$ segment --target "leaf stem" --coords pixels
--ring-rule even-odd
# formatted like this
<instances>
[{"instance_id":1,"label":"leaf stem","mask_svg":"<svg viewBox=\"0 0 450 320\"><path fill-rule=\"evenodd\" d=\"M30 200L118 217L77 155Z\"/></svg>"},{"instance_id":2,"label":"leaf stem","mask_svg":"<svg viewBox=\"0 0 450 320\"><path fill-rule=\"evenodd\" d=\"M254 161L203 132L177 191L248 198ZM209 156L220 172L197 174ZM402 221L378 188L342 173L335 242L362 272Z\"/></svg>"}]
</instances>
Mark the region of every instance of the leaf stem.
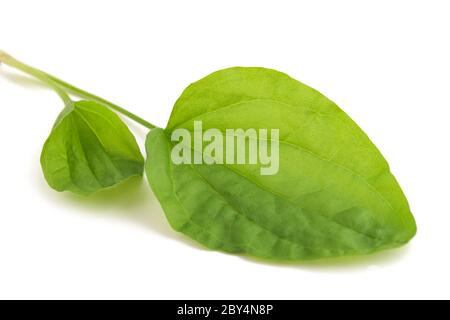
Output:
<instances>
[{"instance_id":1,"label":"leaf stem","mask_svg":"<svg viewBox=\"0 0 450 320\"><path fill-rule=\"evenodd\" d=\"M40 80L52 88L63 100L66 105L72 102L68 94L69 93L84 99L95 101L120 113L149 129L157 128L156 126L136 115L121 107L95 95L72 85L45 72L25 64L17 60L5 52L0 51L0 62L26 73Z\"/></svg>"},{"instance_id":2,"label":"leaf stem","mask_svg":"<svg viewBox=\"0 0 450 320\"><path fill-rule=\"evenodd\" d=\"M56 85L51 81L49 81L44 73L38 70L25 65L21 63L6 53L0 50L0 62L33 76L47 85L58 94L67 107L73 103L68 94L63 90Z\"/></svg>"}]
</instances>

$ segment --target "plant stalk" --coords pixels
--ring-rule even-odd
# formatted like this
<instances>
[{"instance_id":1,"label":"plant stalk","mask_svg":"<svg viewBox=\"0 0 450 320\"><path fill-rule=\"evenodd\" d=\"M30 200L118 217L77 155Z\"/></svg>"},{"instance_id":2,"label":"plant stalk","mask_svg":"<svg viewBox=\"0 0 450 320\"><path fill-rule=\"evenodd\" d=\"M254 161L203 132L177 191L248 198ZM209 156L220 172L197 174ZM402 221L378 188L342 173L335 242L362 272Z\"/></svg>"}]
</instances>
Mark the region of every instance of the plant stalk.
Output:
<instances>
[{"instance_id":1,"label":"plant stalk","mask_svg":"<svg viewBox=\"0 0 450 320\"><path fill-rule=\"evenodd\" d=\"M36 69L27 66L21 63L13 58L9 55L1 51L0 52L0 62L5 64L16 69L26 73L34 77L49 86L53 90L57 93L64 102L66 106L70 106L73 102L72 101L67 93L52 82L47 79L46 75L42 72Z\"/></svg>"},{"instance_id":2,"label":"plant stalk","mask_svg":"<svg viewBox=\"0 0 450 320\"><path fill-rule=\"evenodd\" d=\"M157 128L156 126L136 115L123 108L104 99L72 85L45 72L25 64L17 60L8 54L0 50L0 62L30 75L38 79L53 89L63 100L66 105L72 102L68 94L69 93L79 97L83 99L95 101L122 114L149 129Z\"/></svg>"}]
</instances>

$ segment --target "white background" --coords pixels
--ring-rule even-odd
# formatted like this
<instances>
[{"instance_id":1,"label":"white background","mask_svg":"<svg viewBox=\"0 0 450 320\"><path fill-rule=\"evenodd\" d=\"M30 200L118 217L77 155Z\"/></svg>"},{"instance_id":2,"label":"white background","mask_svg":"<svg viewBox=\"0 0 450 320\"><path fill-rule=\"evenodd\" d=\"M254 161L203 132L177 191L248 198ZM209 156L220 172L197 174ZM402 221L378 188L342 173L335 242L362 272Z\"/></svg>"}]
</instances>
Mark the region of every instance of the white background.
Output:
<instances>
[{"instance_id":1,"label":"white background","mask_svg":"<svg viewBox=\"0 0 450 320\"><path fill-rule=\"evenodd\" d=\"M196 0L134 1L8 1L0 0L0 47L18 58L119 104L160 126L165 126L174 102L188 84L218 69L234 66L263 66L278 69L317 89L339 104L369 135L389 161L409 200L419 228L417 237L405 248L362 258L291 265L265 264L248 259L205 250L171 230L146 182L135 182L106 194L87 199L55 192L46 185L39 166L40 150L62 105L57 95L3 66L0 72L0 151L0 298L250 298L309 298L450 298L449 198L450 74L450 9L448 1L333 1ZM147 130L131 124L139 141L143 141Z\"/></svg>"}]
</instances>

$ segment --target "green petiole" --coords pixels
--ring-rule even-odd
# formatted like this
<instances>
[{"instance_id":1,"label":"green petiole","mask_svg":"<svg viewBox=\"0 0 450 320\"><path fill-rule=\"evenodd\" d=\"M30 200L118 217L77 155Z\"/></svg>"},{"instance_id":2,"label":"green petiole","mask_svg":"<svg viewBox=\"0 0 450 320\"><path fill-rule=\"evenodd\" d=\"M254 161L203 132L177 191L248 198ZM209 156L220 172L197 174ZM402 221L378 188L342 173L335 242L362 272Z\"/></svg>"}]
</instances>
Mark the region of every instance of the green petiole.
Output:
<instances>
[{"instance_id":1,"label":"green petiole","mask_svg":"<svg viewBox=\"0 0 450 320\"><path fill-rule=\"evenodd\" d=\"M95 101L107 107L116 111L138 123L149 129L154 129L156 126L138 116L123 108L102 98L72 85L47 73L23 63L17 60L5 52L0 51L0 62L30 75L36 78L44 83L54 90L61 98L64 102L66 106L72 104L72 100L70 99L69 94L72 94L83 99Z\"/></svg>"}]
</instances>

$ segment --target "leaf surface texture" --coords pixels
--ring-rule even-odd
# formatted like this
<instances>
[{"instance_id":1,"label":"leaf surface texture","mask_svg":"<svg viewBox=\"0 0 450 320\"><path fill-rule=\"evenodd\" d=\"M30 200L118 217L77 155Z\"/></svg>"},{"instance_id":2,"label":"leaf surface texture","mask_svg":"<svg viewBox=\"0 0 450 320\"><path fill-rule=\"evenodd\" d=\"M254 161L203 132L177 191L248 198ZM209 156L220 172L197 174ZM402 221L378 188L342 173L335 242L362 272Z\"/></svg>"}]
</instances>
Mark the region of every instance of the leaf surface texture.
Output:
<instances>
[{"instance_id":1,"label":"leaf surface texture","mask_svg":"<svg viewBox=\"0 0 450 320\"><path fill-rule=\"evenodd\" d=\"M79 101L64 109L58 118L43 148L41 156L41 165L46 179L50 186L59 192L69 190L79 194L88 195L103 189L117 184L134 176L142 175L143 171L144 160L134 137L122 120L113 112L98 103L90 101Z\"/></svg>"},{"instance_id":2,"label":"leaf surface texture","mask_svg":"<svg viewBox=\"0 0 450 320\"><path fill-rule=\"evenodd\" d=\"M409 241L416 234L416 225L405 196L382 155L362 130L334 103L317 91L278 71L261 68L232 68L217 72L189 86L176 103L166 130L156 129L149 133L146 144L148 157L146 168L148 179L172 227L212 249L276 260L304 260L338 256L364 254L399 246ZM193 132L193 122L202 120L203 129L216 128L224 132L229 128L280 129L280 163L278 175L260 176L260 165L217 164L213 165L174 165L169 157L173 144L169 139L173 129L184 128Z\"/></svg>"}]
</instances>

